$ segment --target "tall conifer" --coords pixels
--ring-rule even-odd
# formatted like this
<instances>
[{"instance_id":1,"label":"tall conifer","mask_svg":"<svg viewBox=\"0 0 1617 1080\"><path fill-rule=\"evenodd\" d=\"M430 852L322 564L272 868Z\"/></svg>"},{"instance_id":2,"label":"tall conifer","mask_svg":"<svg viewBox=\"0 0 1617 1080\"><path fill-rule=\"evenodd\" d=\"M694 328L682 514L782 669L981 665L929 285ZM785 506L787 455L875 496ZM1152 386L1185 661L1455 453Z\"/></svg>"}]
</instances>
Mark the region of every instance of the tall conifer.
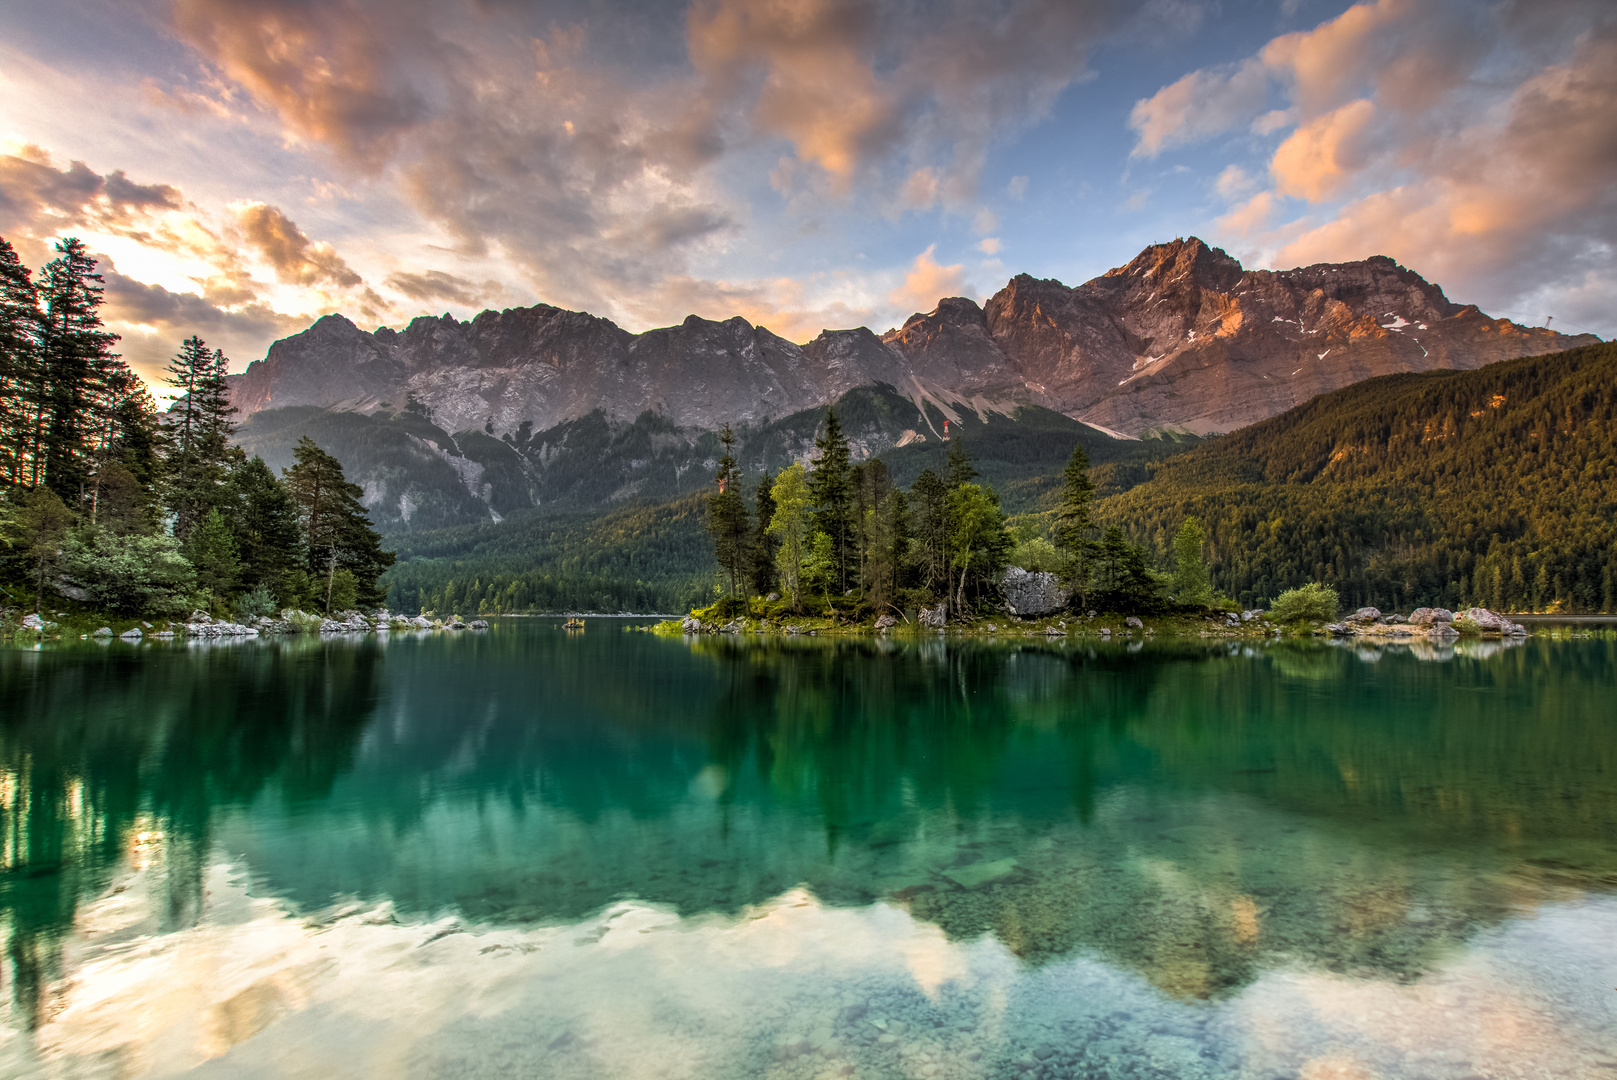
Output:
<instances>
[{"instance_id":1,"label":"tall conifer","mask_svg":"<svg viewBox=\"0 0 1617 1080\"><path fill-rule=\"evenodd\" d=\"M851 472L851 449L833 409L827 408L824 436L815 439L816 454L810 475L810 493L816 509L814 520L816 529L830 538L835 579L839 593L847 589L854 556L854 497Z\"/></svg>"}]
</instances>

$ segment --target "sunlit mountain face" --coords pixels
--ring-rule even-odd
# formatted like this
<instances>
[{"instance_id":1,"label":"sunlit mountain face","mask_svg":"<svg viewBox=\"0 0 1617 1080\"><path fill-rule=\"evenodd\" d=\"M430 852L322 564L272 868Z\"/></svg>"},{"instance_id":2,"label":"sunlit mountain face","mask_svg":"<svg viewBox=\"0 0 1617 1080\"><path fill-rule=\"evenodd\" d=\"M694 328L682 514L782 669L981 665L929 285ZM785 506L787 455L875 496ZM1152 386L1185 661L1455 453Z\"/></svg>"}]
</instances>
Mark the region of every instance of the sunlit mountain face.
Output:
<instances>
[{"instance_id":1,"label":"sunlit mountain face","mask_svg":"<svg viewBox=\"0 0 1617 1080\"><path fill-rule=\"evenodd\" d=\"M879 335L954 295L984 303L1017 273L1077 285L1130 262L1146 245L1196 235L1255 270L1388 257L1492 315L1568 333L1614 332L1617 147L1617 17L1608 3L1251 2L1028 0L865 5L826 0L494 4L385 0L314 6L275 0L108 0L77 5L9 4L0 19L0 231L29 266L42 267L60 237L80 236L97 256L120 349L151 380L182 338L195 332L244 366L277 340L338 312L365 329L542 303L608 318L627 331L735 315L799 344L826 330L867 326Z\"/></svg>"}]
</instances>

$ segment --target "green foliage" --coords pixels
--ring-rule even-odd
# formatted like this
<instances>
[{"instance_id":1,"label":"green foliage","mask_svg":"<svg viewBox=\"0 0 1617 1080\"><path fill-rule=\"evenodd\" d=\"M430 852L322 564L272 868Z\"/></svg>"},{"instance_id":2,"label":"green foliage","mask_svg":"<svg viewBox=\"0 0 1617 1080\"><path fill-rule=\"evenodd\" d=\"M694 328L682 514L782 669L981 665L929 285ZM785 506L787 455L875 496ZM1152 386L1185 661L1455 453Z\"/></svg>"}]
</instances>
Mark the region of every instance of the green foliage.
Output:
<instances>
[{"instance_id":1,"label":"green foliage","mask_svg":"<svg viewBox=\"0 0 1617 1080\"><path fill-rule=\"evenodd\" d=\"M82 600L100 609L130 615L179 613L192 602L197 576L172 537L164 535L116 535L100 528L88 527L75 531L62 544L58 568L70 587L82 592Z\"/></svg>"},{"instance_id":2,"label":"green foliage","mask_svg":"<svg viewBox=\"0 0 1617 1080\"><path fill-rule=\"evenodd\" d=\"M1063 470L1060 501L1056 510L1056 542L1065 557L1063 569L1067 584L1074 589L1077 600L1082 603L1089 576L1089 560L1094 548L1091 504L1095 491L1095 484L1090 473L1090 460L1084 445L1077 442Z\"/></svg>"},{"instance_id":3,"label":"green foliage","mask_svg":"<svg viewBox=\"0 0 1617 1080\"><path fill-rule=\"evenodd\" d=\"M1108 528L1092 557L1094 592L1092 602L1102 610L1135 615L1159 612L1164 606L1161 584L1152 572L1144 549L1126 540L1120 528L1114 525Z\"/></svg>"},{"instance_id":4,"label":"green foliage","mask_svg":"<svg viewBox=\"0 0 1617 1080\"><path fill-rule=\"evenodd\" d=\"M775 510L768 527L768 533L779 541L777 563L782 590L794 611L801 607L804 582L804 567L810 540L810 494L805 470L802 465L793 463L776 477L772 490Z\"/></svg>"},{"instance_id":5,"label":"green foliage","mask_svg":"<svg viewBox=\"0 0 1617 1080\"><path fill-rule=\"evenodd\" d=\"M359 582L352 570L343 567L330 575L327 605L327 612L336 612L353 610L358 603L359 591Z\"/></svg>"},{"instance_id":6,"label":"green foliage","mask_svg":"<svg viewBox=\"0 0 1617 1080\"><path fill-rule=\"evenodd\" d=\"M382 551L378 534L373 530L359 498L363 489L346 481L340 463L306 437L297 446L293 466L285 472L286 486L297 508L309 575L326 582L322 592L330 612L336 572L347 569L356 581L356 603L371 607L381 603L382 594L377 584L379 574L394 563L394 553Z\"/></svg>"},{"instance_id":7,"label":"green foliage","mask_svg":"<svg viewBox=\"0 0 1617 1080\"><path fill-rule=\"evenodd\" d=\"M1005 518L994 490L974 483L963 483L951 489L948 496L950 565L954 586L952 591L956 610L966 611L973 601L990 594L993 584L1004 567L1010 548L1010 539L1005 527Z\"/></svg>"},{"instance_id":8,"label":"green foliage","mask_svg":"<svg viewBox=\"0 0 1617 1080\"><path fill-rule=\"evenodd\" d=\"M716 477L719 491L708 499L707 527L714 544L715 559L727 577L730 596L744 596L749 582L751 537L748 513L742 490L741 474L733 454L735 438L728 424L719 433L724 452L719 461Z\"/></svg>"},{"instance_id":9,"label":"green foliage","mask_svg":"<svg viewBox=\"0 0 1617 1080\"><path fill-rule=\"evenodd\" d=\"M776 508L773 492L774 479L766 469L759 480L755 493L755 515L749 555L750 590L757 595L765 595L774 588L777 578L776 559L781 540L769 530Z\"/></svg>"},{"instance_id":10,"label":"green foliage","mask_svg":"<svg viewBox=\"0 0 1617 1080\"><path fill-rule=\"evenodd\" d=\"M1172 543L1174 559L1173 585L1174 599L1181 605L1208 605L1212 603L1213 593L1203 555L1205 534L1200 524L1193 516L1184 520Z\"/></svg>"},{"instance_id":11,"label":"green foliage","mask_svg":"<svg viewBox=\"0 0 1617 1080\"><path fill-rule=\"evenodd\" d=\"M208 511L207 515L195 524L183 547L185 556L195 571L197 585L217 601L222 601L234 592L240 573L240 561L237 547L230 527L222 513L216 508Z\"/></svg>"},{"instance_id":12,"label":"green foliage","mask_svg":"<svg viewBox=\"0 0 1617 1080\"><path fill-rule=\"evenodd\" d=\"M277 600L275 595L267 584L261 582L243 594L237 601L235 607L235 616L238 621L244 622L260 617L274 614L277 609Z\"/></svg>"},{"instance_id":13,"label":"green foliage","mask_svg":"<svg viewBox=\"0 0 1617 1080\"><path fill-rule=\"evenodd\" d=\"M810 493L814 509L814 529L830 539L835 571L835 587L839 593L850 585L850 569L854 561L855 533L855 508L851 467L851 449L833 408L826 409L824 434L816 438L814 444L816 452L809 475Z\"/></svg>"},{"instance_id":14,"label":"green foliage","mask_svg":"<svg viewBox=\"0 0 1617 1080\"><path fill-rule=\"evenodd\" d=\"M1100 519L1123 525L1161 550L1186 513L1197 516L1207 532L1213 585L1253 607L1312 580L1335 587L1347 607L1373 605L1389 610L1479 605L1502 611L1617 612L1617 345L1606 343L1556 354L1492 364L1477 370L1387 376L1355 384L1157 465L1151 480L1097 505Z\"/></svg>"},{"instance_id":15,"label":"green foliage","mask_svg":"<svg viewBox=\"0 0 1617 1080\"><path fill-rule=\"evenodd\" d=\"M832 539L826 532L816 530L812 534L802 564L803 589L818 592L828 604L839 579L835 548Z\"/></svg>"},{"instance_id":16,"label":"green foliage","mask_svg":"<svg viewBox=\"0 0 1617 1080\"><path fill-rule=\"evenodd\" d=\"M1274 622L1284 624L1303 622L1327 622L1335 617L1339 604L1338 593L1329 586L1318 583L1309 583L1300 587L1286 590L1279 595L1269 609L1268 616Z\"/></svg>"},{"instance_id":17,"label":"green foliage","mask_svg":"<svg viewBox=\"0 0 1617 1080\"><path fill-rule=\"evenodd\" d=\"M15 540L30 569L35 602L35 611L39 610L47 579L58 567L63 544L74 521L72 513L56 493L45 487L39 487L18 499L16 510L12 516Z\"/></svg>"},{"instance_id":18,"label":"green foliage","mask_svg":"<svg viewBox=\"0 0 1617 1080\"><path fill-rule=\"evenodd\" d=\"M1040 536L1034 536L1015 545L1008 558L1008 565L1017 566L1031 572L1041 572L1060 573L1065 567L1068 561L1061 551L1049 540Z\"/></svg>"}]
</instances>

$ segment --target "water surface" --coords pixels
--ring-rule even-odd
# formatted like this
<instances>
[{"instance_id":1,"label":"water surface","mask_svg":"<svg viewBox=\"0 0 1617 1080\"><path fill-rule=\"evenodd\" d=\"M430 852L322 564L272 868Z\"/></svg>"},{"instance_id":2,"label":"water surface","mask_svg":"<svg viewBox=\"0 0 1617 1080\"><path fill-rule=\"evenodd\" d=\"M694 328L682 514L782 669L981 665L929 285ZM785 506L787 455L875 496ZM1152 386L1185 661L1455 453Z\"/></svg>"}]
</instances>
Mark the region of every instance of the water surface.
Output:
<instances>
[{"instance_id":1,"label":"water surface","mask_svg":"<svg viewBox=\"0 0 1617 1080\"><path fill-rule=\"evenodd\" d=\"M1617 642L1590 640L1357 648L1308 643L1249 648L1094 643L661 639L603 621L569 634L549 620L505 620L487 632L207 644L116 643L0 652L0 913L5 941L0 1073L18 1076L336 1076L1472 1077L1617 1075Z\"/></svg>"}]
</instances>

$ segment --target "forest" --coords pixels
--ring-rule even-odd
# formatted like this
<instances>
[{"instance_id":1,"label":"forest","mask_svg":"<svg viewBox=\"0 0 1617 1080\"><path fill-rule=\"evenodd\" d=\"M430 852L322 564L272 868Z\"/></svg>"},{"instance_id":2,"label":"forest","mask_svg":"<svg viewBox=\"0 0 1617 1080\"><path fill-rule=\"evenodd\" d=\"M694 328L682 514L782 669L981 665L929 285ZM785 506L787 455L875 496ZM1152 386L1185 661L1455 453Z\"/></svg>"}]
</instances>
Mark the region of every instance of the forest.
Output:
<instances>
[{"instance_id":1,"label":"forest","mask_svg":"<svg viewBox=\"0 0 1617 1080\"><path fill-rule=\"evenodd\" d=\"M62 611L157 617L197 610L244 620L288 607L334 612L383 602L378 576L392 563L338 460L305 438L290 463L280 476L233 444L235 425L227 389L228 359L194 335L184 341L166 371L176 404L166 412L114 349L118 340L102 324L103 279L81 241L65 237L37 280L9 243L0 238L0 587L8 613Z\"/></svg>"}]
</instances>

